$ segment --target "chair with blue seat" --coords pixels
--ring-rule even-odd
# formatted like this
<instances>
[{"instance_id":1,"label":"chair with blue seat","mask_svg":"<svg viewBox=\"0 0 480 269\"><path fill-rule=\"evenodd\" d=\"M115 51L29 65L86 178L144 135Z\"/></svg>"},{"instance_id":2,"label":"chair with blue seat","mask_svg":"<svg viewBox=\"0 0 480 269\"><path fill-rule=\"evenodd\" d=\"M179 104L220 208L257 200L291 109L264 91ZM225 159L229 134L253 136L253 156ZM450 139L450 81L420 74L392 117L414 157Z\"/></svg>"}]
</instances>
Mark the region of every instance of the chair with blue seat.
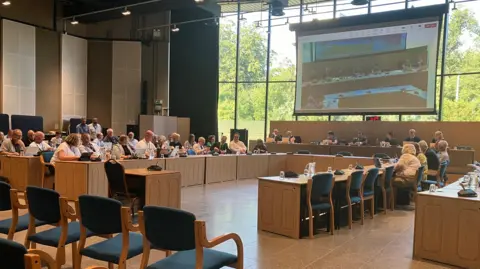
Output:
<instances>
[{"instance_id":1,"label":"chair with blue seat","mask_svg":"<svg viewBox=\"0 0 480 269\"><path fill-rule=\"evenodd\" d=\"M416 182L416 186L414 189L414 197L416 197L418 192L419 191L423 191L422 183L424 174L425 166L420 166L417 170L415 176Z\"/></svg>"},{"instance_id":2,"label":"chair with blue seat","mask_svg":"<svg viewBox=\"0 0 480 269\"><path fill-rule=\"evenodd\" d=\"M46 175L48 175L52 176L52 172L54 171L54 167L50 162L53 156L54 152L52 151L46 151L40 153L40 162L42 166L41 177L41 181L42 187L45 187L45 179Z\"/></svg>"},{"instance_id":3,"label":"chair with blue seat","mask_svg":"<svg viewBox=\"0 0 480 269\"><path fill-rule=\"evenodd\" d=\"M310 179L308 179L307 186L307 205L309 221L309 237L314 239L314 216L319 218L319 214L313 212L329 213L330 217L330 224L329 226L330 232L333 236L334 228L334 208L332 198L332 192L335 182L334 177L332 173L323 173L315 175Z\"/></svg>"},{"instance_id":4,"label":"chair with blue seat","mask_svg":"<svg viewBox=\"0 0 480 269\"><path fill-rule=\"evenodd\" d=\"M132 223L130 208L126 207L122 207L122 203L116 199L87 195L81 195L79 198L77 211L81 225L80 231L79 254L74 268L81 268L81 260L83 256L102 261L108 262L108 268L113 268L113 264L117 264L119 269L125 269L127 260L141 254L143 250L142 235L135 232L139 230L138 226ZM97 236L106 237L107 239L98 243L85 247L86 240L90 232Z\"/></svg>"},{"instance_id":5,"label":"chair with blue seat","mask_svg":"<svg viewBox=\"0 0 480 269\"><path fill-rule=\"evenodd\" d=\"M373 220L374 215L375 205L375 194L374 196L375 184L376 180L379 173L379 169L377 168L372 168L367 171L367 172L364 180L362 186L360 194L361 196L361 223L363 226L364 218L364 204L366 200L370 200L370 208L369 210L370 216Z\"/></svg>"},{"instance_id":6,"label":"chair with blue seat","mask_svg":"<svg viewBox=\"0 0 480 269\"><path fill-rule=\"evenodd\" d=\"M26 193L28 203L29 221L29 225L25 241L25 247L29 248L31 244L35 243L56 248L57 249L55 259L59 268L66 263L65 246L72 243L72 258L74 263L77 255L77 246L76 242L80 239L80 226L73 208L68 204L69 200L61 196L56 192L49 189L32 186L28 186ZM36 233L36 221L40 221L57 226L51 229ZM31 246L35 248L34 244Z\"/></svg>"},{"instance_id":7,"label":"chair with blue seat","mask_svg":"<svg viewBox=\"0 0 480 269\"><path fill-rule=\"evenodd\" d=\"M346 187L346 198L348 206L348 221L349 229L352 229L353 216L352 207L355 204L362 204L361 193L362 184L364 179L364 170L356 170L358 171L353 171L350 175L347 180ZM363 218L363 209L361 210L362 220Z\"/></svg>"},{"instance_id":8,"label":"chair with blue seat","mask_svg":"<svg viewBox=\"0 0 480 269\"><path fill-rule=\"evenodd\" d=\"M12 218L6 219L0 221L0 233L5 234L9 240L13 240L15 232L23 231L28 229L29 221L29 213L19 216L19 209L27 209L27 205L20 203L19 195L24 197L24 192L19 191L11 188L9 184L0 181L0 211L5 211L12 210ZM41 221L36 221L35 223L36 227L47 224Z\"/></svg>"},{"instance_id":9,"label":"chair with blue seat","mask_svg":"<svg viewBox=\"0 0 480 269\"><path fill-rule=\"evenodd\" d=\"M438 188L442 188L445 184L444 180L446 172L448 166L448 162L445 162L441 163L438 169L439 170L433 171L429 170L427 176L427 180L422 181L421 184L422 190L424 190L428 189L431 184L435 184Z\"/></svg>"},{"instance_id":10,"label":"chair with blue seat","mask_svg":"<svg viewBox=\"0 0 480 269\"><path fill-rule=\"evenodd\" d=\"M17 242L1 238L0 239L0 254L1 268L14 269L40 269L42 261L46 263L50 269L56 268L56 263L54 259L46 253L40 250L32 249L28 250L21 244Z\"/></svg>"},{"instance_id":11,"label":"chair with blue seat","mask_svg":"<svg viewBox=\"0 0 480 269\"><path fill-rule=\"evenodd\" d=\"M175 269L192 268L215 269L223 268L225 266L241 269L243 268L243 244L241 238L236 234L232 233L223 235L209 241L206 236L206 231L205 222L196 220L196 216L189 212L173 208L153 206L145 206L143 210L139 212L139 226L144 238L143 243L143 254L140 268L153 269ZM210 249L228 240L233 240L237 247L237 255ZM166 251L166 258L149 265L148 265L150 250L155 249ZM171 255L171 251L177 252Z\"/></svg>"},{"instance_id":12,"label":"chair with blue seat","mask_svg":"<svg viewBox=\"0 0 480 269\"><path fill-rule=\"evenodd\" d=\"M384 214L388 213L387 212L387 194L390 194L388 200L390 204L390 208L393 212L394 208L394 195L392 183L393 181L394 167L395 166L391 165L387 167L386 167L382 177L382 182L381 186L383 199L383 204Z\"/></svg>"}]
</instances>

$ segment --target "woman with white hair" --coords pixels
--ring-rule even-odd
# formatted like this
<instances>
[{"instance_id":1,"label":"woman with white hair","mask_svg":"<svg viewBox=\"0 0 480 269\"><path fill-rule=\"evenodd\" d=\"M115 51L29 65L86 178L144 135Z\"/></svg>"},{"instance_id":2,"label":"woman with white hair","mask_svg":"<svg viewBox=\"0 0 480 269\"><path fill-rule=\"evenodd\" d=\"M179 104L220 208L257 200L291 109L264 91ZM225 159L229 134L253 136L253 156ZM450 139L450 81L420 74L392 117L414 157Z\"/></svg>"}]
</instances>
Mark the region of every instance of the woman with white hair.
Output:
<instances>
[{"instance_id":1,"label":"woman with white hair","mask_svg":"<svg viewBox=\"0 0 480 269\"><path fill-rule=\"evenodd\" d=\"M437 153L440 163L445 163L449 164L450 161L449 156L447 149L448 148L448 144L446 140L440 140L442 141L438 141L437 145L438 151L438 153Z\"/></svg>"},{"instance_id":2,"label":"woman with white hair","mask_svg":"<svg viewBox=\"0 0 480 269\"><path fill-rule=\"evenodd\" d=\"M416 183L415 175L418 169L421 165L420 161L416 156L416 150L414 144L405 144L402 149L402 154L400 158L395 166L395 175L393 183L395 187L407 187L409 186L414 187Z\"/></svg>"}]
</instances>

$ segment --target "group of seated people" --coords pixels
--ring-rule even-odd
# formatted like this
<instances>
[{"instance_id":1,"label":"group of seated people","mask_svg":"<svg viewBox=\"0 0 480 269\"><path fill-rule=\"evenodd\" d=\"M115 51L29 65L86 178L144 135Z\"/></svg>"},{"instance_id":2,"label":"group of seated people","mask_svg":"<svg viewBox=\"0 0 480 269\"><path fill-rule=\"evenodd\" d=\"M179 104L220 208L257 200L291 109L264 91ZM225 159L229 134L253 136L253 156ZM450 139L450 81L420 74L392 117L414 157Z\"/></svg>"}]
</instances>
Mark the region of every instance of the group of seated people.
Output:
<instances>
[{"instance_id":1,"label":"group of seated people","mask_svg":"<svg viewBox=\"0 0 480 269\"><path fill-rule=\"evenodd\" d=\"M292 131L287 131L285 132L285 136L283 136L279 133L278 129L274 129L272 133L269 136L270 143L271 142L284 142L284 137L286 143L291 144L300 143L301 140L300 137L294 137Z\"/></svg>"}]
</instances>

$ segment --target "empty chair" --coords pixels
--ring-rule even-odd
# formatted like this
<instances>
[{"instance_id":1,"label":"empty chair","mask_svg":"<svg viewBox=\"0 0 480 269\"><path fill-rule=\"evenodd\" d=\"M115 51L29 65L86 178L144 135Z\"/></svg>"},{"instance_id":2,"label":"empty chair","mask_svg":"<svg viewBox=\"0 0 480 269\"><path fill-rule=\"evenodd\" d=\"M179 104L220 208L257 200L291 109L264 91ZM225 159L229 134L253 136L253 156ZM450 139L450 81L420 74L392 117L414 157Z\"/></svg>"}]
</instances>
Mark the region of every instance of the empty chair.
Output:
<instances>
[{"instance_id":1,"label":"empty chair","mask_svg":"<svg viewBox=\"0 0 480 269\"><path fill-rule=\"evenodd\" d=\"M24 192L22 192L12 189L10 185L4 182L0 182L0 211L5 211L12 210L12 218L6 219L0 221L0 233L5 234L9 240L13 240L14 234L17 232L23 231L28 229L30 217L28 213L21 216L19 216L19 209L27 209L27 204L21 204L19 200L19 195L24 195ZM36 220L34 224L36 227L47 224L46 222Z\"/></svg>"},{"instance_id":2,"label":"empty chair","mask_svg":"<svg viewBox=\"0 0 480 269\"><path fill-rule=\"evenodd\" d=\"M364 217L364 204L365 200L370 200L370 208L369 210L371 218L373 219L374 215L375 202L374 195L375 182L379 172L379 168L372 168L368 170L368 171L363 182L361 193L361 222L363 225Z\"/></svg>"},{"instance_id":3,"label":"empty chair","mask_svg":"<svg viewBox=\"0 0 480 269\"><path fill-rule=\"evenodd\" d=\"M66 263L65 246L72 243L72 257L74 261L77 255L76 243L80 238L80 224L76 220L77 216L73 213L74 209L69 206L67 198L60 198L58 193L52 190L33 186L29 186L26 193L28 204L28 209L30 216L30 222L25 241L25 246L29 248L31 242L53 247L57 249L55 259L59 268ZM33 224L37 220L57 226L57 227L37 233ZM88 236L91 236L90 231Z\"/></svg>"},{"instance_id":4,"label":"empty chair","mask_svg":"<svg viewBox=\"0 0 480 269\"><path fill-rule=\"evenodd\" d=\"M233 233L227 234L217 237L211 241L207 240L205 222L196 220L196 216L189 212L172 208L152 206L145 206L143 211L139 211L139 225L145 241L143 252L142 260L140 268L155 269L195 268L214 269L222 268L225 266L241 269L243 268L243 244L241 239L238 235ZM212 249L210 249L228 240L233 240L237 247L237 256ZM148 266L149 255L151 249L158 249L166 251L167 257ZM172 255L170 251L178 251Z\"/></svg>"},{"instance_id":5,"label":"empty chair","mask_svg":"<svg viewBox=\"0 0 480 269\"><path fill-rule=\"evenodd\" d=\"M109 268L113 268L113 264L117 264L119 269L125 269L127 260L141 254L143 246L142 235L134 232L138 230L138 226L133 225L130 215L131 213L129 207L122 207L122 203L114 199L88 195L82 195L79 198L77 211L81 225L80 231L79 254L77 259L75 268L81 268L81 260L83 256L109 263ZM107 236L106 240L85 247L86 240L88 236L89 231L99 236Z\"/></svg>"},{"instance_id":6,"label":"empty chair","mask_svg":"<svg viewBox=\"0 0 480 269\"><path fill-rule=\"evenodd\" d=\"M353 228L352 227L353 217L352 208L354 204L362 204L362 200L361 195L362 185L364 178L364 170L359 170L357 171L353 171L347 180L346 194L346 198L348 206L348 221L349 229ZM363 216L363 205L361 205L361 215Z\"/></svg>"},{"instance_id":7,"label":"empty chair","mask_svg":"<svg viewBox=\"0 0 480 269\"><path fill-rule=\"evenodd\" d=\"M390 208L393 212L394 208L394 195L392 183L393 179L394 170L394 166L392 165L387 167L386 167L382 177L382 187L381 185L382 190L383 200L383 204L384 214L386 214L387 210L387 194L390 194L388 200L390 204Z\"/></svg>"},{"instance_id":8,"label":"empty chair","mask_svg":"<svg viewBox=\"0 0 480 269\"><path fill-rule=\"evenodd\" d=\"M45 151L40 154L40 161L42 165L41 176L41 181L42 187L45 187L45 179L46 175L53 176L54 168L54 167L50 162L53 156L54 152L52 151Z\"/></svg>"},{"instance_id":9,"label":"empty chair","mask_svg":"<svg viewBox=\"0 0 480 269\"><path fill-rule=\"evenodd\" d=\"M0 254L1 268L12 269L26 269L24 268L33 269L41 269L41 261L43 261L52 269L56 268L56 264L55 260L46 253L40 250L32 249L27 251L27 249L21 244L17 242L1 238L0 239Z\"/></svg>"},{"instance_id":10,"label":"empty chair","mask_svg":"<svg viewBox=\"0 0 480 269\"><path fill-rule=\"evenodd\" d=\"M297 154L311 154L311 152L307 150L299 150L298 149Z\"/></svg>"},{"instance_id":11,"label":"empty chair","mask_svg":"<svg viewBox=\"0 0 480 269\"><path fill-rule=\"evenodd\" d=\"M325 212L329 213L330 219L330 224L329 226L330 232L333 236L334 226L334 209L332 199L332 192L334 184L334 177L332 173L321 173L323 174L318 174L309 179L307 185L307 204L309 220L309 237L313 239L314 229L314 223L313 217L319 218L318 212Z\"/></svg>"},{"instance_id":12,"label":"empty chair","mask_svg":"<svg viewBox=\"0 0 480 269\"><path fill-rule=\"evenodd\" d=\"M142 208L145 203L145 190L129 188L127 185L124 167L118 162L114 160L110 160L105 162L104 166L107 177L109 188L109 197L119 200L127 200L131 209L132 217L134 214L134 207L136 199L140 199L140 203L139 207Z\"/></svg>"},{"instance_id":13,"label":"empty chair","mask_svg":"<svg viewBox=\"0 0 480 269\"><path fill-rule=\"evenodd\" d=\"M350 152L344 151L339 151L341 152L337 152L336 155L339 156L343 156L341 157L346 156L352 156L354 155Z\"/></svg>"},{"instance_id":14,"label":"empty chair","mask_svg":"<svg viewBox=\"0 0 480 269\"><path fill-rule=\"evenodd\" d=\"M427 176L427 180L421 182L422 189L424 190L428 189L430 184L436 184L438 188L444 187L445 183L444 180L448 164L447 162L443 162L436 171L429 170Z\"/></svg>"},{"instance_id":15,"label":"empty chair","mask_svg":"<svg viewBox=\"0 0 480 269\"><path fill-rule=\"evenodd\" d=\"M388 159L392 158L387 154L383 153L376 153L371 157L376 158L384 159Z\"/></svg>"}]
</instances>

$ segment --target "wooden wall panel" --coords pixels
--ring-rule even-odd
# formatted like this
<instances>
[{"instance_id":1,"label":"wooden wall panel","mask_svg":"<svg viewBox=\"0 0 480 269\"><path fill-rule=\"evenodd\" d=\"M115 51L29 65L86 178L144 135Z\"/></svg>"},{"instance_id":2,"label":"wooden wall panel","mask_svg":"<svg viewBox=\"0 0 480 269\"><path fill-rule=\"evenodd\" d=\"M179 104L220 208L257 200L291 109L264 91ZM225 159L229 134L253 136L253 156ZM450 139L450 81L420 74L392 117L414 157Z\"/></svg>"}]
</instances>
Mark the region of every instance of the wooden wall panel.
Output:
<instances>
[{"instance_id":1,"label":"wooden wall panel","mask_svg":"<svg viewBox=\"0 0 480 269\"><path fill-rule=\"evenodd\" d=\"M205 157L199 156L200 157L178 158L170 158L166 159L166 170L173 171L177 171L181 173L182 187L188 186L199 185L204 184L205 180Z\"/></svg>"}]
</instances>

